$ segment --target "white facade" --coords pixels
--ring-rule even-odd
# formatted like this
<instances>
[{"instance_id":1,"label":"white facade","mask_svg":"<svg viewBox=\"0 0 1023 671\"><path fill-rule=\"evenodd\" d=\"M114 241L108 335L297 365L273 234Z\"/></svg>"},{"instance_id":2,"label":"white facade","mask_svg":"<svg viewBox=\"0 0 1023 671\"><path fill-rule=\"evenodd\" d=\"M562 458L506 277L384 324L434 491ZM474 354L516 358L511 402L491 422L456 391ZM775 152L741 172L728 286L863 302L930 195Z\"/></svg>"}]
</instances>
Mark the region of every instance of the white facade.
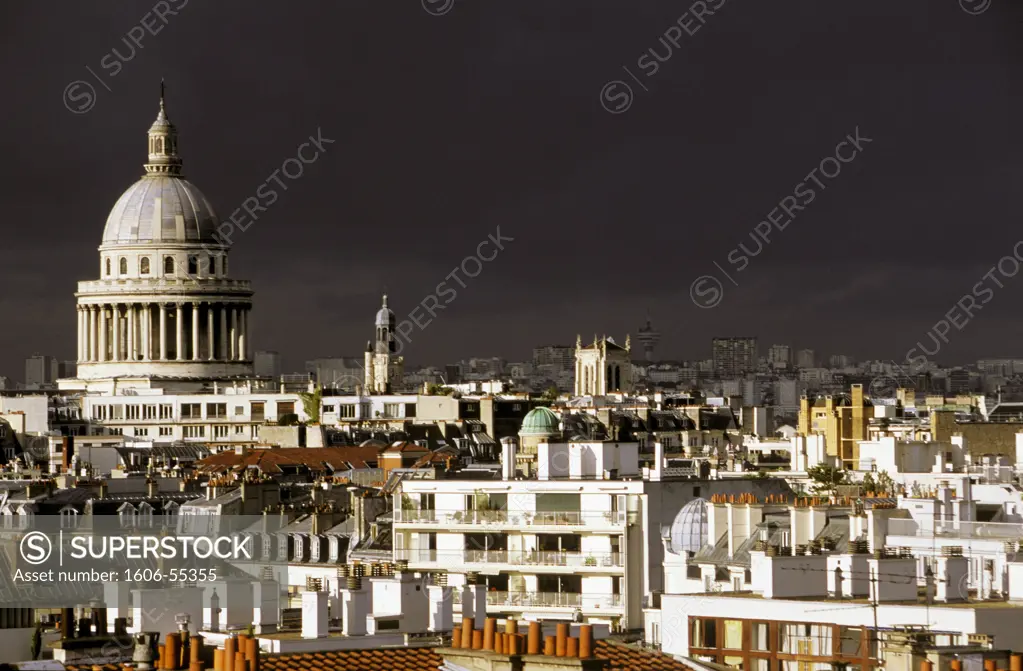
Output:
<instances>
[{"instance_id":1,"label":"white facade","mask_svg":"<svg viewBox=\"0 0 1023 671\"><path fill-rule=\"evenodd\" d=\"M408 559L412 570L447 573L449 586L463 586L466 572L480 572L491 587L487 594L487 612L530 618L572 619L578 615L588 621L637 626L647 571L644 516L646 501L642 481L620 481L440 480L405 480L395 498L394 559Z\"/></svg>"}]
</instances>

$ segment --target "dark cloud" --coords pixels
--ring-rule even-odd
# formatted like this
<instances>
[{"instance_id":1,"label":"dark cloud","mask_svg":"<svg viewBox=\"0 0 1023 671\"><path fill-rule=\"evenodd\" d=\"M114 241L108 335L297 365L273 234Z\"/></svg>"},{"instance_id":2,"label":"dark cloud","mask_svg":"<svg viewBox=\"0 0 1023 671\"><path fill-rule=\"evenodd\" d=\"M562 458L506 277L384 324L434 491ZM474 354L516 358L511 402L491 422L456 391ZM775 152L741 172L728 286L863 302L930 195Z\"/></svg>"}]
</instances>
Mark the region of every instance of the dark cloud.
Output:
<instances>
[{"instance_id":1,"label":"dark cloud","mask_svg":"<svg viewBox=\"0 0 1023 671\"><path fill-rule=\"evenodd\" d=\"M1020 238L1019 82L1022 6L1002 0L977 17L965 13L957 0L763 3L729 0L692 35L684 34L654 77L645 77L637 62L650 47L666 54L660 40L689 7L672 1L456 2L444 16L430 16L418 2L203 3L190 0L111 77L101 61L114 50L129 54L124 38L157 3L12 3L0 9L0 57L4 66L0 237L4 250L0 372L20 379L23 358L35 351L74 356L74 282L97 275L97 247L107 213L122 190L141 174L145 131L155 113L158 81L165 76L187 174L226 217L317 128L336 141L255 225L236 238L232 275L252 279L257 293L253 320L255 348L281 350L289 369L314 356L360 353L385 286L399 315L407 314L497 227L514 239L405 350L410 361L442 363L467 354L526 358L534 343L574 341L575 332L633 333L649 310L662 334L661 353L676 358L706 358L711 335L757 332L762 339L864 356L898 358ZM699 310L689 300L689 283L715 267L857 125L874 142L742 272L717 309ZM1023 288L1009 283L946 350L960 359L1015 353L1020 329L1014 321ZM636 96L625 114L605 113L597 94L613 78L632 83ZM95 85L95 105L87 114L71 114L62 103L64 88L77 79ZM641 77L643 91L622 68Z\"/></svg>"}]
</instances>

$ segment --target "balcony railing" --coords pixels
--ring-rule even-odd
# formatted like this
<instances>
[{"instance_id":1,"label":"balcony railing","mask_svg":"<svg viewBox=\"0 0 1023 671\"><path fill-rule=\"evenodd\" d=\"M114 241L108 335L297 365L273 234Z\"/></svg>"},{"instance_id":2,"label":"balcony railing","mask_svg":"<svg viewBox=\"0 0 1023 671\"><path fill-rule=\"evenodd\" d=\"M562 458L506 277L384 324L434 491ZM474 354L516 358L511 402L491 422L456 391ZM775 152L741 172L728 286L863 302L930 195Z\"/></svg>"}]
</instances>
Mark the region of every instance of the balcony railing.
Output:
<instances>
[{"instance_id":1,"label":"balcony railing","mask_svg":"<svg viewBox=\"0 0 1023 671\"><path fill-rule=\"evenodd\" d=\"M523 592L491 591L487 594L487 605L497 608L569 608L585 610L615 609L623 607L622 596L617 594L586 594L563 592ZM455 588L452 592L453 603L461 604L461 590Z\"/></svg>"},{"instance_id":2,"label":"balcony railing","mask_svg":"<svg viewBox=\"0 0 1023 671\"><path fill-rule=\"evenodd\" d=\"M483 525L522 526L623 526L626 521L626 514L622 512L588 511L538 511L534 512L522 511L489 510L395 510L394 519L395 523L446 525Z\"/></svg>"},{"instance_id":3,"label":"balcony railing","mask_svg":"<svg viewBox=\"0 0 1023 671\"><path fill-rule=\"evenodd\" d=\"M447 565L477 564L507 564L519 566L541 566L583 568L618 568L623 566L623 555L619 553L594 553L541 551L474 550L476 549L456 550L405 549L393 551L395 560L407 560L411 563L439 563Z\"/></svg>"}]
</instances>

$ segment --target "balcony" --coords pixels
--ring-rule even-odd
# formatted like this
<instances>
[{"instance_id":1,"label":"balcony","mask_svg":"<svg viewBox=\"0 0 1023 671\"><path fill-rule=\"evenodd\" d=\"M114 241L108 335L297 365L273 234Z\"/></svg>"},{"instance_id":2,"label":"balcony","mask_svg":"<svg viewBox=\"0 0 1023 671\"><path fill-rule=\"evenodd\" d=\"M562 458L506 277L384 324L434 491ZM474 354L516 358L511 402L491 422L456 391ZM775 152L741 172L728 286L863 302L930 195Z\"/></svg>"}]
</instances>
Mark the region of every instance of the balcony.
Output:
<instances>
[{"instance_id":1,"label":"balcony","mask_svg":"<svg viewBox=\"0 0 1023 671\"><path fill-rule=\"evenodd\" d=\"M457 526L518 527L559 527L620 528L626 524L626 512L580 511L540 511L472 510L394 510L394 523L401 525L429 525L447 527Z\"/></svg>"},{"instance_id":2,"label":"balcony","mask_svg":"<svg viewBox=\"0 0 1023 671\"><path fill-rule=\"evenodd\" d=\"M586 594L563 592L521 592L491 591L486 593L488 610L501 611L521 611L527 609L544 608L580 610L585 612L594 611L620 610L624 608L624 602L620 594ZM452 592L452 600L454 604L461 604L461 590L455 588Z\"/></svg>"},{"instance_id":3,"label":"balcony","mask_svg":"<svg viewBox=\"0 0 1023 671\"><path fill-rule=\"evenodd\" d=\"M495 565L506 565L514 567L526 567L544 572L544 568L570 568L574 572L607 572L609 568L616 571L624 566L623 555L619 553L592 553L549 551L527 551L481 550L470 549L462 550L394 549L394 560L408 560L411 566L418 567L427 564L440 564L444 567L453 567L484 564Z\"/></svg>"}]
</instances>

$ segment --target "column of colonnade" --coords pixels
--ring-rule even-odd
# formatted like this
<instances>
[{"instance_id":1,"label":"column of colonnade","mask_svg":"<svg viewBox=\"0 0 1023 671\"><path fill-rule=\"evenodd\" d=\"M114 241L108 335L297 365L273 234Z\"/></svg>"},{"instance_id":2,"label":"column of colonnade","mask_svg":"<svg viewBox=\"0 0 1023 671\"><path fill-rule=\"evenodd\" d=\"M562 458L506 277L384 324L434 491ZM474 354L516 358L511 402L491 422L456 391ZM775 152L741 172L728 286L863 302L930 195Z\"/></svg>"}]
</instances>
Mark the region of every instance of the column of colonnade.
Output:
<instances>
[{"instance_id":1,"label":"column of colonnade","mask_svg":"<svg viewBox=\"0 0 1023 671\"><path fill-rule=\"evenodd\" d=\"M106 362L187 360L230 361L248 361L249 340L248 305L205 301L183 301L170 303L152 302L119 302L78 305L78 361L85 363ZM191 332L186 334L186 310L190 316ZM174 338L174 357L170 352L170 337ZM174 331L173 337L168 330L172 319ZM199 335L205 330L205 344Z\"/></svg>"}]
</instances>

